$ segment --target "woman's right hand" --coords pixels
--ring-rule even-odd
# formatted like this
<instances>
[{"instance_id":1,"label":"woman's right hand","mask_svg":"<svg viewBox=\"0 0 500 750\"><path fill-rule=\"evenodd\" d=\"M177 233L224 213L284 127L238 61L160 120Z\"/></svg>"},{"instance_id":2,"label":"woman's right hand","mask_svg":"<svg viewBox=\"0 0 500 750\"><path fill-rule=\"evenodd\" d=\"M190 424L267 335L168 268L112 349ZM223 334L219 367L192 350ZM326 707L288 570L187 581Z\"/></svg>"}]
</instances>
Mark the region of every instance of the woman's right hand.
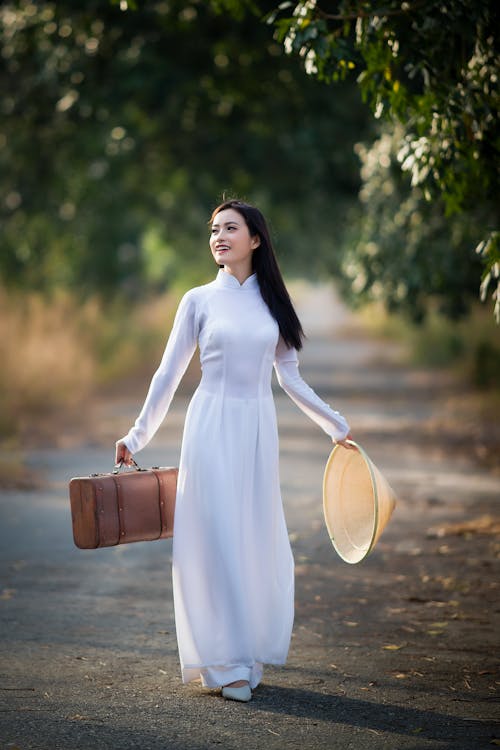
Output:
<instances>
[{"instance_id":1,"label":"woman's right hand","mask_svg":"<svg viewBox=\"0 0 500 750\"><path fill-rule=\"evenodd\" d=\"M115 466L122 463L127 466L131 466L133 457L123 440L118 440L116 443L115 462Z\"/></svg>"}]
</instances>

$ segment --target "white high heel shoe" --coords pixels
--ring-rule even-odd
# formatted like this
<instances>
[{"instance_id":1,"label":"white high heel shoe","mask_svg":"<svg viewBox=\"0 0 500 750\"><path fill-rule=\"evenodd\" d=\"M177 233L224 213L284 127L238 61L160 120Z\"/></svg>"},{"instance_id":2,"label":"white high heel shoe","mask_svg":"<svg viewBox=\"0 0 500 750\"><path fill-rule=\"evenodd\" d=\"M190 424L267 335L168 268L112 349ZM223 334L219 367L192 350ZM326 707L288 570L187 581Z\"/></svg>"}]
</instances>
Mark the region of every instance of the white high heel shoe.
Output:
<instances>
[{"instance_id":1,"label":"white high heel shoe","mask_svg":"<svg viewBox=\"0 0 500 750\"><path fill-rule=\"evenodd\" d=\"M250 701L252 697L252 692L250 686L246 685L247 686L237 687L224 686L222 689L222 696L226 699L244 702Z\"/></svg>"}]
</instances>

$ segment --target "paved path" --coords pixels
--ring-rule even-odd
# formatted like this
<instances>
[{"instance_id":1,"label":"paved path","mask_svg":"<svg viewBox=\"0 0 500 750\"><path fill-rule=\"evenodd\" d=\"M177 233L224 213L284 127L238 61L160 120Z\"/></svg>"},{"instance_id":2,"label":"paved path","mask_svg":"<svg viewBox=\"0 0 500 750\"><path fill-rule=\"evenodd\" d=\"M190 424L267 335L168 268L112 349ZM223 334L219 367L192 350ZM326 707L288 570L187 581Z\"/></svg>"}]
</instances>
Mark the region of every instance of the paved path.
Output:
<instances>
[{"instance_id":1,"label":"paved path","mask_svg":"<svg viewBox=\"0 0 500 750\"><path fill-rule=\"evenodd\" d=\"M397 365L397 351L345 327L351 320L327 287L296 287L295 296L309 339L301 358L303 376L324 398L350 418L354 433L387 476L400 497L397 511L373 554L359 566L348 566L335 555L322 522L321 475L332 444L284 395L276 393L280 429L282 491L296 562L296 618L289 662L285 668L266 669L264 680L247 706L223 701L217 692L181 685L175 640L170 573L171 542L146 543L93 551L78 551L72 544L67 486L68 478L110 468L112 442L127 430L144 394L96 407L93 438L30 454L30 465L46 472L46 486L35 492L2 492L0 504L0 659L0 747L24 750L128 750L274 749L473 750L492 747L500 731L497 723L500 689L498 662L500 544L492 534L457 534L458 526L437 537L433 529L498 512L499 480L447 446L454 430L445 435L437 426L445 402L458 389L451 379ZM188 395L181 392L156 439L140 456L143 465L176 463Z\"/></svg>"}]
</instances>

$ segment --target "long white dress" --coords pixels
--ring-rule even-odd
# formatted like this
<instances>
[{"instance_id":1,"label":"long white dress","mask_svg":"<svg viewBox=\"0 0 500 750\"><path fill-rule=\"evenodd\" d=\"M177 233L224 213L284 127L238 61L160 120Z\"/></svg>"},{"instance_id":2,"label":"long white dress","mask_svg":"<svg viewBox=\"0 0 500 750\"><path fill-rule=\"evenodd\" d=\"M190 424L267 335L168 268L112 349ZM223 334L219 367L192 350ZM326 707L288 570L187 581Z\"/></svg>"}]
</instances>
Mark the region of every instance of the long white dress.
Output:
<instances>
[{"instance_id":1,"label":"long white dress","mask_svg":"<svg viewBox=\"0 0 500 750\"><path fill-rule=\"evenodd\" d=\"M294 579L293 560L280 495L278 437L275 406L271 388L273 363L279 384L304 412L335 439L343 439L350 429L344 418L322 401L300 376L296 349L286 347L275 321L262 298L255 272L242 283L221 268L213 282L187 291L180 303L162 360L154 376L143 407L135 425L123 439L132 454L145 446L163 421L175 391L198 344L203 375L186 413L180 460L173 539L173 584L175 619L183 683L200 678L205 687L216 687L239 679L248 680L253 689L261 680L263 664L284 664L287 657L294 615Z\"/></svg>"}]
</instances>

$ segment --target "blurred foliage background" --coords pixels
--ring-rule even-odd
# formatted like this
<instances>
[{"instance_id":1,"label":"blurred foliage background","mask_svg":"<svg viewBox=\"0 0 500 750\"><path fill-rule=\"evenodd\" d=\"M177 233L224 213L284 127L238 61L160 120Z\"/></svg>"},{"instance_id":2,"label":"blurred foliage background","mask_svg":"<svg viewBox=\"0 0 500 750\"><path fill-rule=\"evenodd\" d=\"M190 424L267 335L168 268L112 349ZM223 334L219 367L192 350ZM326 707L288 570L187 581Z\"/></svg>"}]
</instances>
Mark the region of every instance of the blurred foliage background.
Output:
<instances>
[{"instance_id":1,"label":"blurred foliage background","mask_svg":"<svg viewBox=\"0 0 500 750\"><path fill-rule=\"evenodd\" d=\"M226 14L215 14L209 3L151 2L134 11L122 12L117 6L100 2L17 3L3 7L2 144L2 276L6 284L47 290L60 285L85 293L101 291L108 295L124 289L129 296L204 279L214 270L207 248L207 218L224 191L256 201L271 218L277 243L286 260L286 271L317 272L322 257L339 252L346 208L354 201L360 185L359 170L353 147L356 139L369 137L371 121L354 85L347 84L326 95L323 85L304 76L300 62L285 55L268 27L252 15L238 23Z\"/></svg>"},{"instance_id":2,"label":"blurred foliage background","mask_svg":"<svg viewBox=\"0 0 500 750\"><path fill-rule=\"evenodd\" d=\"M383 16L374 3L283 3L243 0L128 2L36 2L19 0L1 5L0 242L0 300L2 315L0 394L0 434L22 433L34 413L42 420L59 404L69 410L99 384L109 384L136 372L160 352L177 299L186 287L212 279L215 269L207 245L207 219L222 195L237 195L257 204L269 218L283 271L288 277L335 278L346 298L356 305L373 300L421 325L432 316L466 320L475 308L482 273L484 294L494 292L499 274L498 233L498 46L494 31L499 12L494 1L386 2ZM491 324L485 320L470 356L487 360L483 385L492 386L500 355ZM451 360L471 347L449 346Z\"/></svg>"}]
</instances>

